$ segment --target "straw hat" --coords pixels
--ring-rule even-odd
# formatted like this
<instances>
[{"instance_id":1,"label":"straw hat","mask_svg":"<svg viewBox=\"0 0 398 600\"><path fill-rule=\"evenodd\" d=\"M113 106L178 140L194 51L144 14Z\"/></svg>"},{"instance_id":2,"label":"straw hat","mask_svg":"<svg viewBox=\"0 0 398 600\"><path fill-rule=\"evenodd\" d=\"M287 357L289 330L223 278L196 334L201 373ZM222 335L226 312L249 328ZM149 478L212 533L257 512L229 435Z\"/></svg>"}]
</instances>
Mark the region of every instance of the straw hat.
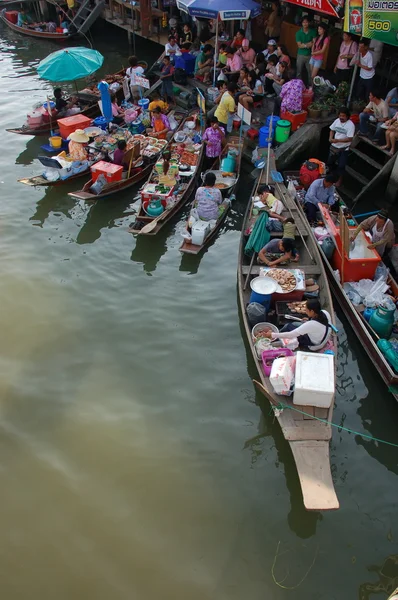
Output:
<instances>
[{"instance_id":1,"label":"straw hat","mask_svg":"<svg viewBox=\"0 0 398 600\"><path fill-rule=\"evenodd\" d=\"M90 140L89 136L85 133L85 131L81 129L77 129L77 130L69 135L68 139L75 142L82 143L86 143Z\"/></svg>"}]
</instances>

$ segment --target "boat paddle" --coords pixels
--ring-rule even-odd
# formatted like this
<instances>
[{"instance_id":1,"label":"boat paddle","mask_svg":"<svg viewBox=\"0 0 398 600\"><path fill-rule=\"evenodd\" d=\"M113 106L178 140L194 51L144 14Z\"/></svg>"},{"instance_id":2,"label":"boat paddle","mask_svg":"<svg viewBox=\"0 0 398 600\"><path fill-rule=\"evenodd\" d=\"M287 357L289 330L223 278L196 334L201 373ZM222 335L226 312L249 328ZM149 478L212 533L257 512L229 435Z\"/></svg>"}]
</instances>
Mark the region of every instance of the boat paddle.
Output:
<instances>
[{"instance_id":1,"label":"boat paddle","mask_svg":"<svg viewBox=\"0 0 398 600\"><path fill-rule=\"evenodd\" d=\"M152 232L156 227L159 221L163 220L164 216L168 214L168 210L164 210L163 213L154 219L142 228L139 232L139 234L148 234Z\"/></svg>"}]
</instances>

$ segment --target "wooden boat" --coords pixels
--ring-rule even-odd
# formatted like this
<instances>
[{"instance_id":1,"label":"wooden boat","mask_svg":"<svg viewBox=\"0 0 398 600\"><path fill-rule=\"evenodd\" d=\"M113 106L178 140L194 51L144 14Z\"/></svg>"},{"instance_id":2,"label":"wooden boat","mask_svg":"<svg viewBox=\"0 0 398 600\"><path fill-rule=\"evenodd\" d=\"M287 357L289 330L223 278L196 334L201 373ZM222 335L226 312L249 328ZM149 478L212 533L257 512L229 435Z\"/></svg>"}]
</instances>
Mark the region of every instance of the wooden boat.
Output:
<instances>
[{"instance_id":1,"label":"wooden boat","mask_svg":"<svg viewBox=\"0 0 398 600\"><path fill-rule=\"evenodd\" d=\"M254 382L257 388L268 400L273 408L285 438L289 442L296 465L302 491L305 508L310 511L322 511L338 509L339 503L335 492L331 474L329 451L329 443L332 436L332 428L329 423L332 419L333 400L329 408L299 407L306 415L289 409L293 407L292 397L276 395L268 378L264 373L252 341L251 328L246 313L246 307L249 302L251 292L249 284L251 278L260 274L260 266L254 266L254 254L251 263L244 251L247 239L245 232L252 217L252 202L249 201L244 221L239 253L238 280L238 289L241 312L248 343L258 370L258 381ZM295 238L301 259L293 265L304 272L306 277L315 278L319 286L321 304L330 314L334 323L334 314L332 300L325 271L319 251L308 225L291 199L283 185L277 185L275 194L286 206L281 216L294 218L300 239ZM265 168L261 174L258 183L268 183ZM271 156L271 169L275 168L274 156ZM276 409L281 403L289 408ZM327 423L321 422L315 418L324 419ZM271 237L278 237L277 233L272 233ZM254 188L253 195L258 191ZM271 179L270 184L275 185Z\"/></svg>"},{"instance_id":2,"label":"wooden boat","mask_svg":"<svg viewBox=\"0 0 398 600\"><path fill-rule=\"evenodd\" d=\"M361 311L350 300L339 281L335 277L333 268L322 251L321 255L329 281L330 286L354 332L360 341L362 346L384 381L388 387L398 386L398 375L390 365L377 346L378 336L363 317ZM390 274L388 283L395 297L398 297L398 284ZM296 205L303 219L305 219L305 214L298 202ZM398 394L390 390L394 396L398 401ZM295 172L289 172L291 176Z\"/></svg>"},{"instance_id":3,"label":"wooden boat","mask_svg":"<svg viewBox=\"0 0 398 600\"><path fill-rule=\"evenodd\" d=\"M21 27L7 19L6 14L6 9L0 10L0 19L12 30L24 35L37 38L46 39L54 41L61 42L68 40L77 34L67 34L55 32L53 33L41 31L37 31L33 29L26 27Z\"/></svg>"},{"instance_id":4,"label":"wooden boat","mask_svg":"<svg viewBox=\"0 0 398 600\"><path fill-rule=\"evenodd\" d=\"M51 133L51 125L48 120L37 127L33 128L29 127L28 125L24 125L18 128L6 129L7 132L25 135L35 136L48 135ZM100 115L100 110L98 104L98 99L94 99L87 104L86 108L79 113L80 114L92 119ZM56 127L56 116L52 124L54 130ZM77 95L79 98L79 93Z\"/></svg>"},{"instance_id":5,"label":"wooden boat","mask_svg":"<svg viewBox=\"0 0 398 600\"><path fill-rule=\"evenodd\" d=\"M101 114L98 102L100 100L100 96L82 92L77 92L77 96L80 100L82 104L87 105L86 108L79 113L91 119L93 119ZM27 125L15 128L6 129L7 132L25 135L35 136L36 135L47 135L51 133L51 125L49 121L47 121L36 128L32 128ZM161 84L161 80L159 80L154 83L150 89L144 91L143 96L148 98ZM122 69L111 76L123 76L125 73L125 69ZM116 93L118 99L122 99L123 90L121 89ZM139 62L143 66L148 65L144 60ZM56 128L56 116L53 122L53 129Z\"/></svg>"},{"instance_id":6,"label":"wooden boat","mask_svg":"<svg viewBox=\"0 0 398 600\"><path fill-rule=\"evenodd\" d=\"M179 249L182 253L197 255L209 245L216 237L227 217L231 208L231 203L229 203L222 214L217 221L215 226L205 238L201 245L196 245L184 240ZM233 148L238 151L236 169L236 179L234 184L228 191L228 198L231 198L235 193L238 184L240 172L243 143L239 146L238 140L235 142L231 141L226 144L220 157L218 157L213 165L212 164L211 170L219 170L223 158L227 155L229 150Z\"/></svg>"},{"instance_id":7,"label":"wooden boat","mask_svg":"<svg viewBox=\"0 0 398 600\"><path fill-rule=\"evenodd\" d=\"M101 193L96 195L90 192L90 189L94 182L91 177L89 181L84 185L82 189L75 192L68 193L69 196L75 199L95 202L96 200L110 196L127 189L139 183L144 180L148 179L153 169L153 166L159 155L158 155L146 163L143 167L141 171L120 181L105 185ZM180 128L184 121L182 115L174 112L174 117L181 120ZM164 149L168 148L169 144L166 144Z\"/></svg>"},{"instance_id":8,"label":"wooden boat","mask_svg":"<svg viewBox=\"0 0 398 600\"><path fill-rule=\"evenodd\" d=\"M170 207L166 208L160 216L153 218L146 213L142 205L135 221L129 230L132 233L140 235L156 235L183 207L189 200L192 194L196 189L198 180L201 170L201 164L203 159L204 149L203 143L197 156L197 162L195 166L195 170L186 183L179 184L178 192L175 198L175 203ZM148 182L157 181L157 174L154 168ZM184 122L195 119L195 117L189 116ZM172 152L174 144L172 143L170 147Z\"/></svg>"}]
</instances>

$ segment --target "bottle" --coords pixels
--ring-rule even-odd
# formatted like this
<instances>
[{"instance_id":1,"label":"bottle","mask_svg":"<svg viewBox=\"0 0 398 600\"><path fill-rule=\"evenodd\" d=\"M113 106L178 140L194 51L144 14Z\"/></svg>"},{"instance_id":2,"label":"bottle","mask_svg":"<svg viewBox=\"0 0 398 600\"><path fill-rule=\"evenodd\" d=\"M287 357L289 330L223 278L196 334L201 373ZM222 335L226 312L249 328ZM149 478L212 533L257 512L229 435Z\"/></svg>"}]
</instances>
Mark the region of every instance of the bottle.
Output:
<instances>
[{"instance_id":1,"label":"bottle","mask_svg":"<svg viewBox=\"0 0 398 600\"><path fill-rule=\"evenodd\" d=\"M363 21L363 0L350 0L349 5L349 32L356 35L362 35Z\"/></svg>"}]
</instances>

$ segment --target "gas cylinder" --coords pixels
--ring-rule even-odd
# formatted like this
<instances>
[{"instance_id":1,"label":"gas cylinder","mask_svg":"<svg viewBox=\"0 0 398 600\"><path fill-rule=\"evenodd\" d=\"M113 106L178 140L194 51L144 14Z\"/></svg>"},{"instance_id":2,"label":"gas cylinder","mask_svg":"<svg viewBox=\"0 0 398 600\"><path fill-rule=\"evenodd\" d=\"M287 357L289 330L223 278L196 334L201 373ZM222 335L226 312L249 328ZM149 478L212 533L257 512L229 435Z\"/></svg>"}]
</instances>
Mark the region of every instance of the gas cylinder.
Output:
<instances>
[{"instance_id":1,"label":"gas cylinder","mask_svg":"<svg viewBox=\"0 0 398 600\"><path fill-rule=\"evenodd\" d=\"M379 306L373 313L370 318L369 323L379 337L385 339L389 339L391 335L394 323L394 309L389 309Z\"/></svg>"}]
</instances>

